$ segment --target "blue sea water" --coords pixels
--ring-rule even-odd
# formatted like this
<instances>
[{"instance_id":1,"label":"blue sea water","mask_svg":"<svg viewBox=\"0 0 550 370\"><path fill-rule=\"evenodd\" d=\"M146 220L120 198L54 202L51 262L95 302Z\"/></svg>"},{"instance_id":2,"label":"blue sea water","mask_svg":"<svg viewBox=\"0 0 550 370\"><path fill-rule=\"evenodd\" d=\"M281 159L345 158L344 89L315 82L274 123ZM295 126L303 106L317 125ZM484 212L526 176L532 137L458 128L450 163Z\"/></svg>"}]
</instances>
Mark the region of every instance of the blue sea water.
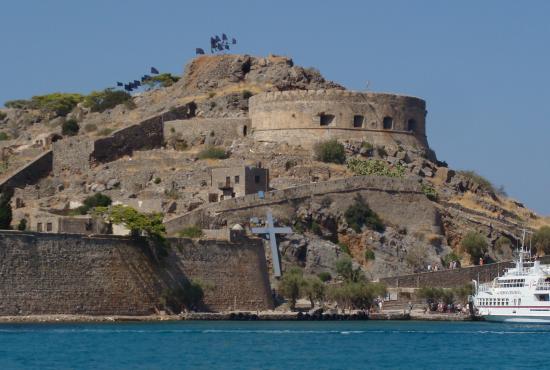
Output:
<instances>
[{"instance_id":1,"label":"blue sea water","mask_svg":"<svg viewBox=\"0 0 550 370\"><path fill-rule=\"evenodd\" d=\"M550 326L500 324L477 322L422 322L400 321L322 322L211 322L198 322L85 324L42 324L0 325L0 369L302 369L487 369L550 368Z\"/></svg>"}]
</instances>

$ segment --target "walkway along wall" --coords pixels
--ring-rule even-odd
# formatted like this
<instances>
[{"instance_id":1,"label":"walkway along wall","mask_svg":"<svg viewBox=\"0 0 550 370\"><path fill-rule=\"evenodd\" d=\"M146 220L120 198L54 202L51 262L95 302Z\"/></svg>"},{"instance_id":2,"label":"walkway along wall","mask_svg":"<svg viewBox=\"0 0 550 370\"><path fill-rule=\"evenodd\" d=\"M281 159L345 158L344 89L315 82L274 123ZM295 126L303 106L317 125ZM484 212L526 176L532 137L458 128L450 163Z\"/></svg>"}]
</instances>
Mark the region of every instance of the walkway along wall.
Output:
<instances>
[{"instance_id":1,"label":"walkway along wall","mask_svg":"<svg viewBox=\"0 0 550 370\"><path fill-rule=\"evenodd\" d=\"M158 306L164 290L178 288L185 279L199 280L204 288L206 309L216 311L232 309L251 310L272 308L272 301L263 246L261 239L246 239L237 244L225 241L178 239L169 239L170 254L159 262L151 255L149 248L129 238L108 236L87 237L82 235L60 234L48 234L8 231L1 231L0 236L0 315L62 314L111 315L145 315L153 313Z\"/></svg>"},{"instance_id":2,"label":"walkway along wall","mask_svg":"<svg viewBox=\"0 0 550 370\"><path fill-rule=\"evenodd\" d=\"M478 266L467 267L451 270L445 270L434 272L429 272L393 277L381 278L380 282L384 283L387 287L399 288L420 288L427 287L448 288L461 287L469 283L473 280L479 280L481 282L487 282L491 281L496 277L500 276L504 273L505 269L512 267L513 263L508 261ZM546 256L541 259L541 263L550 263L550 256Z\"/></svg>"},{"instance_id":3,"label":"walkway along wall","mask_svg":"<svg viewBox=\"0 0 550 370\"><path fill-rule=\"evenodd\" d=\"M173 234L187 226L197 225L204 228L217 227L225 223L229 225L248 221L250 216L263 217L267 208L271 208L276 216L285 217L296 212L289 208L295 208L312 197L321 197L329 195L339 208L344 209L354 203L355 192L361 194L371 208L381 216L387 222L398 225L405 226L410 230L422 231L439 233L439 214L437 210L422 192L419 183L415 181L395 178L370 176L358 176L350 178L309 184L281 190L268 191L262 199L256 194L225 200L218 203L212 203L185 214L166 221L165 225L169 234Z\"/></svg>"},{"instance_id":4,"label":"walkway along wall","mask_svg":"<svg viewBox=\"0 0 550 370\"><path fill-rule=\"evenodd\" d=\"M48 151L41 154L30 162L5 176L0 181L0 193L16 187L23 187L27 185L36 183L40 179L49 175L52 170L52 151Z\"/></svg>"}]
</instances>

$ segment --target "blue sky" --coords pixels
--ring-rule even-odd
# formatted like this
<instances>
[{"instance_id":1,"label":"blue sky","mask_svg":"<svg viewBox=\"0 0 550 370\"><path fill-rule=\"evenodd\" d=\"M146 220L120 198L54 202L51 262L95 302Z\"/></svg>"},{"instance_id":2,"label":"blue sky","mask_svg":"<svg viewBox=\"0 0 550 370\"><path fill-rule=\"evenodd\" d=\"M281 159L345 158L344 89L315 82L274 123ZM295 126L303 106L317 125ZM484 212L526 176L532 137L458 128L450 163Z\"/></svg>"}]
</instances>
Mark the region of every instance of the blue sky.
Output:
<instances>
[{"instance_id":1,"label":"blue sky","mask_svg":"<svg viewBox=\"0 0 550 370\"><path fill-rule=\"evenodd\" d=\"M428 106L428 138L438 157L458 169L473 169L498 185L504 185L509 194L542 214L550 215L550 168L548 152L550 137L550 50L548 46L550 38L550 1L346 1L240 1L101 0L89 1L65 0L1 0L0 12L0 102L56 91L85 93L112 85L115 80L129 80L141 75L152 65L162 70L181 74L185 63L193 56L195 47L207 47L209 34L225 32L240 40L235 52L262 55L270 53L292 56L297 64L316 67L327 77L351 89L362 90L370 80L370 90L410 94L426 99Z\"/></svg>"}]
</instances>

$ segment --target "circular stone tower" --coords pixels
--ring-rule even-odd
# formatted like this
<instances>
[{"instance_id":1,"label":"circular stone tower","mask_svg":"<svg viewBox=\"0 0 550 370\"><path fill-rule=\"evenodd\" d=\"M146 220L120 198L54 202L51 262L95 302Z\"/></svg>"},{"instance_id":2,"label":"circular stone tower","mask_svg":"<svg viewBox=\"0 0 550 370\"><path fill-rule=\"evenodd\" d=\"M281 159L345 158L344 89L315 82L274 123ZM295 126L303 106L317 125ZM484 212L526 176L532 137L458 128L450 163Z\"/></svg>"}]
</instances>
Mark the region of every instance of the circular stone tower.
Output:
<instances>
[{"instance_id":1,"label":"circular stone tower","mask_svg":"<svg viewBox=\"0 0 550 370\"><path fill-rule=\"evenodd\" d=\"M354 92L342 90L296 90L292 91L262 93L251 97L249 101L249 112L253 137L260 141L286 142L292 145L312 146L317 142L331 139L354 140L365 140L374 145L399 145L429 150L426 134L425 120L426 114L426 104L424 100L414 97L393 94Z\"/></svg>"}]
</instances>

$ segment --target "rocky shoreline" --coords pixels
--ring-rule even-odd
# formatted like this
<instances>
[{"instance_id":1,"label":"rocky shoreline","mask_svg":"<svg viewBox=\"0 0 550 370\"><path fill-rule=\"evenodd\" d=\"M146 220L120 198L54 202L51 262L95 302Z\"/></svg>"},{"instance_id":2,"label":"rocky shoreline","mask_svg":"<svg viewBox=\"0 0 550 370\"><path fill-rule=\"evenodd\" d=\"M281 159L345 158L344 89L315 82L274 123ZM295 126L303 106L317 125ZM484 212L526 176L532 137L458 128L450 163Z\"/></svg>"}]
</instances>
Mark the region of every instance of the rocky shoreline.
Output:
<instances>
[{"instance_id":1,"label":"rocky shoreline","mask_svg":"<svg viewBox=\"0 0 550 370\"><path fill-rule=\"evenodd\" d=\"M0 316L0 324L48 323L98 323L121 322L150 322L173 321L335 321L380 320L408 320L431 321L472 321L476 319L469 316L456 314L426 314L419 312L404 313L399 311L390 311L366 314L362 312L357 312L342 314L312 314L297 312L254 312L245 311L241 312L221 312L217 313L195 312L176 315L121 316L117 315L38 315L16 316Z\"/></svg>"}]
</instances>

